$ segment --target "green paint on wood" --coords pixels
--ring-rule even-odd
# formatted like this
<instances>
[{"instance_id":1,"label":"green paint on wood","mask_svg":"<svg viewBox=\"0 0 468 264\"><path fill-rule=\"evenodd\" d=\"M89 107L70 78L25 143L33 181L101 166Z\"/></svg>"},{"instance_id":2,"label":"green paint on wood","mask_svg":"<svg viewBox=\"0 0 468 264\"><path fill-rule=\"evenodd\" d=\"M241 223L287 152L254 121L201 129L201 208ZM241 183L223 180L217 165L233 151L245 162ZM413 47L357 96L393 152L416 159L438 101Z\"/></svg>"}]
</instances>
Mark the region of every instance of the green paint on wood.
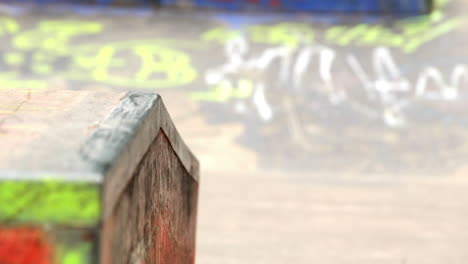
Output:
<instances>
[{"instance_id":1,"label":"green paint on wood","mask_svg":"<svg viewBox=\"0 0 468 264\"><path fill-rule=\"evenodd\" d=\"M93 225L99 220L101 211L100 204L100 195L99 186L93 184L83 183L69 183L45 180L44 182L31 182L9 181L0 182L0 222L27 222L52 223L70 225Z\"/></svg>"},{"instance_id":2,"label":"green paint on wood","mask_svg":"<svg viewBox=\"0 0 468 264\"><path fill-rule=\"evenodd\" d=\"M90 259L91 255L92 247L90 243L84 243L82 244L81 244L77 247L64 249L64 251L61 263L64 264L85 264L90 263Z\"/></svg>"}]
</instances>

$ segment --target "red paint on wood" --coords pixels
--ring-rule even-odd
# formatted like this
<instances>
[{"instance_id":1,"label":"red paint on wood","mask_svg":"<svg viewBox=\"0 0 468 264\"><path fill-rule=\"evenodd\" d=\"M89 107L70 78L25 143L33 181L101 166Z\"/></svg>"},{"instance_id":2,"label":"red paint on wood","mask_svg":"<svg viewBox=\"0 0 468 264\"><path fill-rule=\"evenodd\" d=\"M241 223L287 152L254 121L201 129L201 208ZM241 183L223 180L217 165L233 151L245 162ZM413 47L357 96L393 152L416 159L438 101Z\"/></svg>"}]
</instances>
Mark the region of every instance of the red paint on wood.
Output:
<instances>
[{"instance_id":1,"label":"red paint on wood","mask_svg":"<svg viewBox=\"0 0 468 264\"><path fill-rule=\"evenodd\" d=\"M52 264L52 248L45 238L45 234L41 230L34 228L8 228L4 229L0 229L0 264Z\"/></svg>"},{"instance_id":2,"label":"red paint on wood","mask_svg":"<svg viewBox=\"0 0 468 264\"><path fill-rule=\"evenodd\" d=\"M178 158L165 134L161 131L149 147L147 152L136 169L132 178L124 192L121 196L112 216L104 223L102 264L126 264L130 263L153 264L193 264L195 259L195 241L197 206L198 184L186 170Z\"/></svg>"},{"instance_id":3,"label":"red paint on wood","mask_svg":"<svg viewBox=\"0 0 468 264\"><path fill-rule=\"evenodd\" d=\"M195 251L191 239L188 237L177 237L172 230L169 218L171 214L168 210L162 210L159 215L156 216L155 226L159 227L154 235L155 242L153 246L149 251L146 259L145 264L163 263L180 264L195 263Z\"/></svg>"}]
</instances>

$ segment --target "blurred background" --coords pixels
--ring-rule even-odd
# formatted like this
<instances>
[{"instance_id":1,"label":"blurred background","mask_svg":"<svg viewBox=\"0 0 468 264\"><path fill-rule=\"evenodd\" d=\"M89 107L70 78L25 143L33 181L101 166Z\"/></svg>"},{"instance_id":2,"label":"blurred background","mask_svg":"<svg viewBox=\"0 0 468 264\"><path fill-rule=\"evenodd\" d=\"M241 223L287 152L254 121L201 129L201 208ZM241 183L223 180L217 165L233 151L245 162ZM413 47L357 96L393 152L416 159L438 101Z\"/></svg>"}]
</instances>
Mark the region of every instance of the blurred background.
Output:
<instances>
[{"instance_id":1,"label":"blurred background","mask_svg":"<svg viewBox=\"0 0 468 264\"><path fill-rule=\"evenodd\" d=\"M467 22L468 0L411 1L407 0L246 1L210 0L117 1L107 0L40 0L34 1L0 0L0 89L12 89L32 92L50 89L125 91L129 90L154 91L160 93L180 133L202 164L197 241L197 264L240 263L329 263L468 264L468 195L467 155L468 151L468 26Z\"/></svg>"}]
</instances>

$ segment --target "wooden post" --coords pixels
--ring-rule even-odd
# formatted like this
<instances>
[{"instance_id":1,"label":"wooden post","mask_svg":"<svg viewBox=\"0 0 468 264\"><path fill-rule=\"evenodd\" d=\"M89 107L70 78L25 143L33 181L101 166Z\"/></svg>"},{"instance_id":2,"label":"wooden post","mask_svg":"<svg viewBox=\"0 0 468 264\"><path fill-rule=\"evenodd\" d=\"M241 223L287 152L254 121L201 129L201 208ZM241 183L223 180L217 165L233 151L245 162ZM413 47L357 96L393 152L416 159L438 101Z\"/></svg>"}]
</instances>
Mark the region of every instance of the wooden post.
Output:
<instances>
[{"instance_id":1,"label":"wooden post","mask_svg":"<svg viewBox=\"0 0 468 264\"><path fill-rule=\"evenodd\" d=\"M76 264L101 263L108 264L131 263L194 263L198 186L198 162L184 144L176 130L159 96L153 93L121 93L78 91L16 92L0 92L0 201L0 264Z\"/></svg>"}]
</instances>

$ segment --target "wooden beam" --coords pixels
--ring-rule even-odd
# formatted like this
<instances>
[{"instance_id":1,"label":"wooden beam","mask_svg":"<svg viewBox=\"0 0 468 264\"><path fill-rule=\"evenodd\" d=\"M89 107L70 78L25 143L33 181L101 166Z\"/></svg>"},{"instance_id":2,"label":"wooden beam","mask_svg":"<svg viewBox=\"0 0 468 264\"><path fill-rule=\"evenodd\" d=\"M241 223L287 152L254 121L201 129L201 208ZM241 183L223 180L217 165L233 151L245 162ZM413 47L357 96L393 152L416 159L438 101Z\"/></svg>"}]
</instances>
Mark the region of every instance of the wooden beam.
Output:
<instances>
[{"instance_id":1,"label":"wooden beam","mask_svg":"<svg viewBox=\"0 0 468 264\"><path fill-rule=\"evenodd\" d=\"M0 158L0 263L19 264L24 262L11 262L12 257L7 248L20 245L28 245L27 241L38 238L45 245L38 251L46 263L78 264L83 263L194 263L195 234L198 188L198 162L179 136L160 97L153 93L120 93L60 90L33 93L15 92L2 92L0 103L3 107L0 117L0 140L2 147ZM19 247L26 257L32 249ZM25 230L33 230L34 238L27 237Z\"/></svg>"}]
</instances>

